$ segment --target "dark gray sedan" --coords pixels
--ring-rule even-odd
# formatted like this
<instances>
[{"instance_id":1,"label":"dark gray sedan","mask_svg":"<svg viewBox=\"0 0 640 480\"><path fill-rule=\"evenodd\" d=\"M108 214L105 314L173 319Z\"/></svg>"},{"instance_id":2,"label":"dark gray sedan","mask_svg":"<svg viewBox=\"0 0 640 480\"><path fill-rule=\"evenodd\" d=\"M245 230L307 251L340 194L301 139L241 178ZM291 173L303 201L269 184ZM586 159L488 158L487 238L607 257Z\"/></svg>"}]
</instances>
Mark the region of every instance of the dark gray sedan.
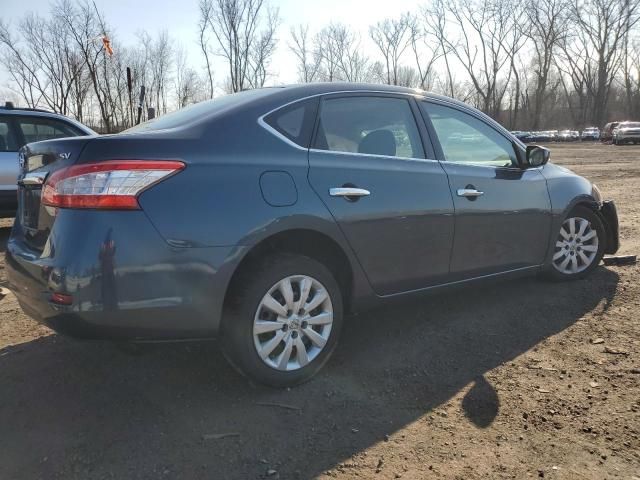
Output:
<instances>
[{"instance_id":1,"label":"dark gray sedan","mask_svg":"<svg viewBox=\"0 0 640 480\"><path fill-rule=\"evenodd\" d=\"M345 314L399 297L487 279L542 273L558 281L582 278L596 268L603 254L618 249L618 222L614 203L604 201L596 186L566 169L548 163L548 150L523 144L497 123L469 106L445 97L398 87L334 83L271 88L249 91L194 105L117 135L30 143L20 152L19 211L6 251L9 281L25 312L55 329L75 336L138 341L218 337L227 357L244 374L268 385L283 386L300 383L318 372L336 346Z\"/></svg>"}]
</instances>

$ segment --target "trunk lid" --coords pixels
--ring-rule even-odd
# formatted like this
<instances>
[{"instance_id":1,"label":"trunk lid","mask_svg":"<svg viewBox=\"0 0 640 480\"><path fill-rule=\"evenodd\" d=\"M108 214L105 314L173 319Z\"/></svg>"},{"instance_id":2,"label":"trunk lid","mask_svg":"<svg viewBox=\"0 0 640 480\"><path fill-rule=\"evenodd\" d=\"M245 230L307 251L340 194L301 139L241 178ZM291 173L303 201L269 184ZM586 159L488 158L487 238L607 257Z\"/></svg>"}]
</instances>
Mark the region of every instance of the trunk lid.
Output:
<instances>
[{"instance_id":1,"label":"trunk lid","mask_svg":"<svg viewBox=\"0 0 640 480\"><path fill-rule=\"evenodd\" d=\"M16 224L20 226L24 235L25 242L33 248L41 251L45 244L55 217L55 208L41 206L41 196L43 184L52 173L62 168L72 165L77 162L83 149L95 137L75 137L62 139L38 142L26 145L18 153L19 166L18 187L18 208L16 216Z\"/></svg>"}]
</instances>

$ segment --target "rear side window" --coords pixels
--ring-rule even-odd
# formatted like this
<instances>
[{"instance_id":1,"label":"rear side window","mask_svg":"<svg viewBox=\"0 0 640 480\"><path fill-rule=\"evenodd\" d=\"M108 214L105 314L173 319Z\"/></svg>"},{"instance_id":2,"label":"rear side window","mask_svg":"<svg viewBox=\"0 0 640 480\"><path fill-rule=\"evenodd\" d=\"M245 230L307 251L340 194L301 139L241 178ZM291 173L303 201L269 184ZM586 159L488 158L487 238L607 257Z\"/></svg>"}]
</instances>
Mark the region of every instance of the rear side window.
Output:
<instances>
[{"instance_id":1,"label":"rear side window","mask_svg":"<svg viewBox=\"0 0 640 480\"><path fill-rule=\"evenodd\" d=\"M49 119L23 118L18 121L25 143L29 143L46 140L69 137L82 135L86 135L79 130L63 122Z\"/></svg>"},{"instance_id":2,"label":"rear side window","mask_svg":"<svg viewBox=\"0 0 640 480\"><path fill-rule=\"evenodd\" d=\"M423 159L425 156L416 122L408 100L400 98L355 96L325 99L321 107L320 118L314 148L331 151L395 157L418 158Z\"/></svg>"},{"instance_id":3,"label":"rear side window","mask_svg":"<svg viewBox=\"0 0 640 480\"><path fill-rule=\"evenodd\" d=\"M298 145L308 149L313 129L319 101L317 97L292 104L284 107L272 113L265 117L265 122L281 134Z\"/></svg>"},{"instance_id":4,"label":"rear side window","mask_svg":"<svg viewBox=\"0 0 640 480\"><path fill-rule=\"evenodd\" d=\"M8 121L4 119L0 119L0 152L14 152L18 150L17 142L11 125Z\"/></svg>"}]
</instances>

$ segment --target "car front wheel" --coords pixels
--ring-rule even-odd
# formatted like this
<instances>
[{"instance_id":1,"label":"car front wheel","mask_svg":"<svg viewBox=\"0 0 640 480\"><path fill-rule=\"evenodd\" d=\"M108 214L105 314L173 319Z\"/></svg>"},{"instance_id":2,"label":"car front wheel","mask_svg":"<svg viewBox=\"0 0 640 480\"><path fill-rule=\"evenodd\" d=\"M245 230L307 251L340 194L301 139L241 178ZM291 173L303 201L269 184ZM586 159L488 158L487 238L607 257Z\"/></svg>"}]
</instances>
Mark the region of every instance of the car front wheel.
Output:
<instances>
[{"instance_id":1,"label":"car front wheel","mask_svg":"<svg viewBox=\"0 0 640 480\"><path fill-rule=\"evenodd\" d=\"M253 380L274 387L286 387L300 384L315 375L326 362L336 346L342 325L343 309L341 292L333 275L325 266L313 259L302 255L281 254L267 259L243 274L235 286L236 290L223 319L222 348L229 361L243 374Z\"/></svg>"},{"instance_id":2,"label":"car front wheel","mask_svg":"<svg viewBox=\"0 0 640 480\"><path fill-rule=\"evenodd\" d=\"M605 233L603 223L595 212L585 207L576 207L563 222L558 233L554 246L554 251L548 271L553 279L560 280L570 280L583 278L596 268L604 253L605 243Z\"/></svg>"}]
</instances>

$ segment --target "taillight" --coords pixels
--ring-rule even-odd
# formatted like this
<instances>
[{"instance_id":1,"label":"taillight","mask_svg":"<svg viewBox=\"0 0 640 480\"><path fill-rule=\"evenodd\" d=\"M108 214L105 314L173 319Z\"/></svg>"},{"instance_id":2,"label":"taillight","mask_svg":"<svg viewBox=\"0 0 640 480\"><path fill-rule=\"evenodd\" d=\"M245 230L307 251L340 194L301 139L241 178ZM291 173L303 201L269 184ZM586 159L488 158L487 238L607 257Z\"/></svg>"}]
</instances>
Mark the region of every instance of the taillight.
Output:
<instances>
[{"instance_id":1,"label":"taillight","mask_svg":"<svg viewBox=\"0 0 640 480\"><path fill-rule=\"evenodd\" d=\"M42 194L42 203L48 206L64 208L117 209L140 209L137 197L144 190L185 167L184 163L176 161L114 160L70 166L57 171L50 176L45 183Z\"/></svg>"}]
</instances>

